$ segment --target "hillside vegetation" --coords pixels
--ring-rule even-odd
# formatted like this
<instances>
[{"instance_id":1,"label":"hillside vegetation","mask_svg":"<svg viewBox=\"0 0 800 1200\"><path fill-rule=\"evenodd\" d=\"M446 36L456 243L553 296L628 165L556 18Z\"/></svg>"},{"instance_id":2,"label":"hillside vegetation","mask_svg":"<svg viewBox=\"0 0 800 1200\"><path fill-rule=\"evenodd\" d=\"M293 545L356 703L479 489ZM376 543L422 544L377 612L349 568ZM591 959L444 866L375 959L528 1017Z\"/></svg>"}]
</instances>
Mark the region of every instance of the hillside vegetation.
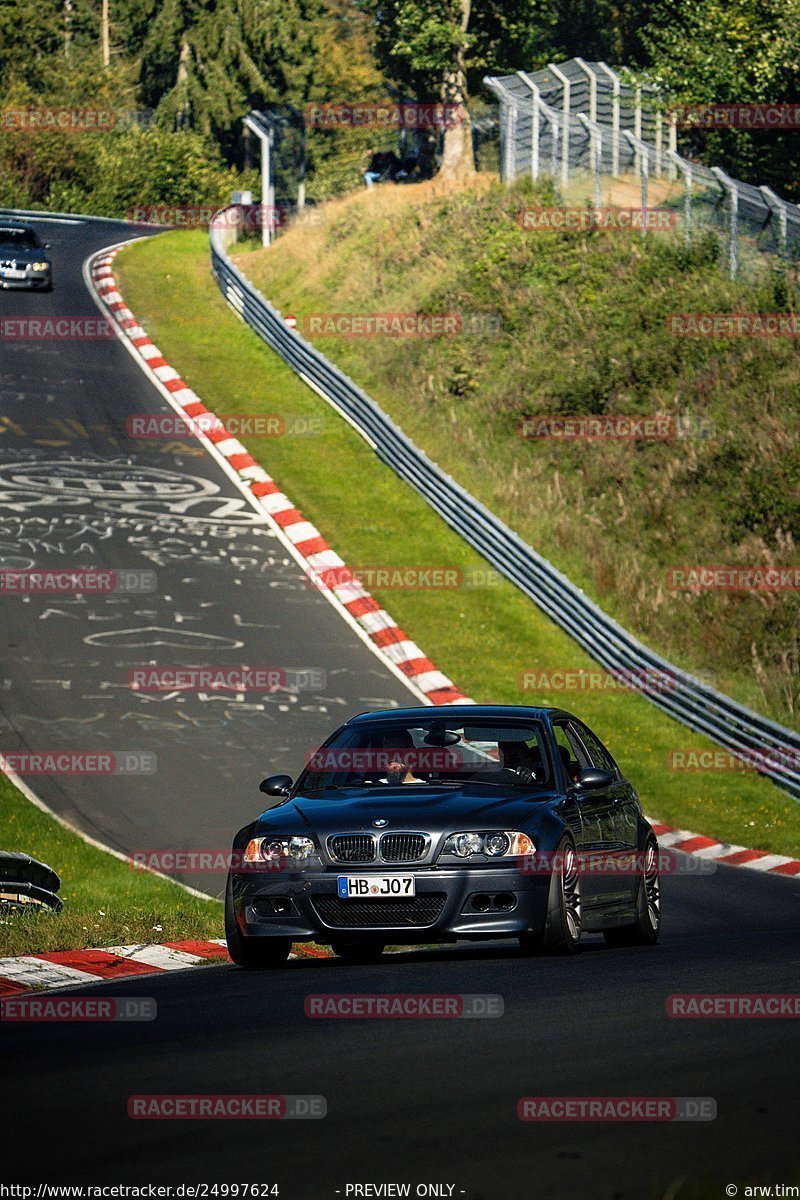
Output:
<instances>
[{"instance_id":1,"label":"hillside vegetation","mask_svg":"<svg viewBox=\"0 0 800 1200\"><path fill-rule=\"evenodd\" d=\"M524 231L518 218L523 207L553 202L552 194L521 186L507 191L484 180L474 188L439 195L432 187L380 188L327 206L316 226L292 229L269 251L241 249L237 259L250 278L283 312L295 314L302 329L313 314L453 313L490 316L478 333L436 337L310 337L373 396L421 447L629 629L680 665L704 673L722 690L787 724L798 725L798 593L673 590L669 570L688 565L796 565L800 504L800 352L795 338L686 338L669 333L666 319L675 312L785 312L796 307L796 279L766 258L733 284L720 273L714 235L704 233L688 251L679 235ZM656 442L524 440L517 429L526 416L666 414L680 424L684 435Z\"/></svg>"}]
</instances>

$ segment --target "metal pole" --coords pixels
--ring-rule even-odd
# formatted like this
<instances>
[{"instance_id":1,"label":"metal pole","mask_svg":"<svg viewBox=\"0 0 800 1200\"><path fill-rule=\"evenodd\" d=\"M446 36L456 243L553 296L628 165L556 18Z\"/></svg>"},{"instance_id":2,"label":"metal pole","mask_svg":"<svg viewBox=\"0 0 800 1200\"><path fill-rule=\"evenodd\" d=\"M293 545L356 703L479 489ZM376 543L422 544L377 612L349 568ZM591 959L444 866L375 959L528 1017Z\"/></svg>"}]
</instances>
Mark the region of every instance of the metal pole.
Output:
<instances>
[{"instance_id":1,"label":"metal pole","mask_svg":"<svg viewBox=\"0 0 800 1200\"><path fill-rule=\"evenodd\" d=\"M575 57L573 61L587 76L589 80L589 119L595 124L597 120L597 76L593 69L580 57Z\"/></svg>"},{"instance_id":2,"label":"metal pole","mask_svg":"<svg viewBox=\"0 0 800 1200\"><path fill-rule=\"evenodd\" d=\"M777 216L778 220L778 252L781 257L786 256L788 245L788 205L767 186L761 185L759 189L765 199L769 209L771 219Z\"/></svg>"},{"instance_id":3,"label":"metal pole","mask_svg":"<svg viewBox=\"0 0 800 1200\"><path fill-rule=\"evenodd\" d=\"M586 118L585 114L578 114L578 119L590 135L590 161L594 174L594 208L599 209L602 202L601 177L602 173L602 129L596 123Z\"/></svg>"},{"instance_id":4,"label":"metal pole","mask_svg":"<svg viewBox=\"0 0 800 1200\"><path fill-rule=\"evenodd\" d=\"M677 116L675 112L671 111L669 116L668 131L668 147L671 154L677 156ZM675 177L674 170L674 160L670 159L671 164L671 169L669 177L672 181Z\"/></svg>"},{"instance_id":5,"label":"metal pole","mask_svg":"<svg viewBox=\"0 0 800 1200\"><path fill-rule=\"evenodd\" d=\"M531 91L531 177L535 180L539 180L540 170L540 114L541 96L539 87L533 81L525 71L517 71L519 77Z\"/></svg>"},{"instance_id":6,"label":"metal pole","mask_svg":"<svg viewBox=\"0 0 800 1200\"><path fill-rule=\"evenodd\" d=\"M516 145L518 124L517 115L518 114L516 99L511 99L509 105L509 131L508 144L510 152L510 162L509 179L513 182L516 177L517 153L517 149Z\"/></svg>"},{"instance_id":7,"label":"metal pole","mask_svg":"<svg viewBox=\"0 0 800 1200\"><path fill-rule=\"evenodd\" d=\"M261 225L262 229L262 246L266 247L270 245L271 229L270 203L271 185L271 135L264 136L260 137L261 145L262 189L261 203L262 207Z\"/></svg>"},{"instance_id":8,"label":"metal pole","mask_svg":"<svg viewBox=\"0 0 800 1200\"><path fill-rule=\"evenodd\" d=\"M612 82L613 91L612 96L612 165L611 170L613 178L619 177L620 116L620 77L603 62L599 62L598 66Z\"/></svg>"},{"instance_id":9,"label":"metal pole","mask_svg":"<svg viewBox=\"0 0 800 1200\"><path fill-rule=\"evenodd\" d=\"M693 176L691 165L683 160L673 150L668 150L666 154L670 173L673 178L677 169L683 173L685 186L684 201L684 238L687 248L691 246L692 240L692 196Z\"/></svg>"},{"instance_id":10,"label":"metal pole","mask_svg":"<svg viewBox=\"0 0 800 1200\"><path fill-rule=\"evenodd\" d=\"M640 170L641 186L641 203L643 211L643 226L642 231L644 237L647 233L646 212L648 204L649 149L647 144L626 129L624 136L635 149Z\"/></svg>"},{"instance_id":11,"label":"metal pole","mask_svg":"<svg viewBox=\"0 0 800 1200\"><path fill-rule=\"evenodd\" d=\"M739 261L738 248L738 190L736 184L719 167L712 167L711 170L721 188L728 198L729 218L729 224L728 235L729 239L728 260L729 275L732 280L737 277Z\"/></svg>"},{"instance_id":12,"label":"metal pole","mask_svg":"<svg viewBox=\"0 0 800 1200\"><path fill-rule=\"evenodd\" d=\"M641 99L642 93L641 88L638 84L635 89L634 128L634 136L640 143L642 139L642 118ZM640 153L637 146L635 161L635 171L640 173Z\"/></svg>"},{"instance_id":13,"label":"metal pole","mask_svg":"<svg viewBox=\"0 0 800 1200\"><path fill-rule=\"evenodd\" d=\"M555 64L549 63L548 68L562 86L563 91L562 120L563 133L562 150L562 163L561 172L562 186L567 187L569 183L569 131L570 109L570 82L566 75Z\"/></svg>"},{"instance_id":14,"label":"metal pole","mask_svg":"<svg viewBox=\"0 0 800 1200\"><path fill-rule=\"evenodd\" d=\"M551 147L551 174L554 180L558 173L558 152L559 124L557 118L553 118L550 122L552 149Z\"/></svg>"}]
</instances>

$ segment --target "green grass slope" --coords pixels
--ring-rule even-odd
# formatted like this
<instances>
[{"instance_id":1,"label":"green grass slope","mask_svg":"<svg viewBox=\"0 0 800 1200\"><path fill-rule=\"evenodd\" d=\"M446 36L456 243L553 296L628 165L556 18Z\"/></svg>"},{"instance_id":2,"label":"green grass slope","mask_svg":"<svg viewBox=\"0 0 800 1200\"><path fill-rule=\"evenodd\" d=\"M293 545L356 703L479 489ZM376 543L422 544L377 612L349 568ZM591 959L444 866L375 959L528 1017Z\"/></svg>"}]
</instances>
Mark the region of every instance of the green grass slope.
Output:
<instances>
[{"instance_id":1,"label":"green grass slope","mask_svg":"<svg viewBox=\"0 0 800 1200\"><path fill-rule=\"evenodd\" d=\"M682 666L704 674L724 692L794 728L800 717L799 594L711 591L694 594L670 588L669 569L689 565L797 565L800 504L800 347L796 338L681 338L666 331L672 312L781 312L794 308L797 280L749 248L742 280L732 284L721 271L714 234L702 232L688 251L680 228L673 234L525 231L518 220L521 209L557 201L551 192L482 182L475 189L439 196L429 187L381 187L327 206L317 224L290 229L271 250L243 251L237 257L246 274L282 311L296 314L299 329L311 314L438 313L488 314L500 324L495 333L436 337L310 337L375 398L434 459L642 640ZM689 420L693 435L656 442L523 440L517 432L520 419L532 415L657 415Z\"/></svg>"}]
</instances>

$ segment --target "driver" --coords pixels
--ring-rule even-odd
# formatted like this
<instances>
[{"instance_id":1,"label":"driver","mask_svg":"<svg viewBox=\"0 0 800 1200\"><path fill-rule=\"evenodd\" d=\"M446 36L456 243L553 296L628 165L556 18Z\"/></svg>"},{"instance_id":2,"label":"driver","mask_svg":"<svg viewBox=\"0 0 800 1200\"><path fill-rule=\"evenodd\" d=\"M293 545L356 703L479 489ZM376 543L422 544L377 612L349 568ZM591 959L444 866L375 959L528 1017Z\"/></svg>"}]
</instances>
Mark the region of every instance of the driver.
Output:
<instances>
[{"instance_id":1,"label":"driver","mask_svg":"<svg viewBox=\"0 0 800 1200\"><path fill-rule=\"evenodd\" d=\"M413 760L413 756L405 752L415 750L412 735L406 730L402 730L395 734L389 735L384 739L383 748L398 753L388 764L386 777L380 781L391 785L412 784L420 784L425 782L414 775L409 765L409 760Z\"/></svg>"},{"instance_id":2,"label":"driver","mask_svg":"<svg viewBox=\"0 0 800 1200\"><path fill-rule=\"evenodd\" d=\"M501 752L503 768L513 772L521 782L527 785L535 784L538 780L537 768L541 768L542 764L540 759L535 758L531 749L524 741L500 741L497 746Z\"/></svg>"}]
</instances>

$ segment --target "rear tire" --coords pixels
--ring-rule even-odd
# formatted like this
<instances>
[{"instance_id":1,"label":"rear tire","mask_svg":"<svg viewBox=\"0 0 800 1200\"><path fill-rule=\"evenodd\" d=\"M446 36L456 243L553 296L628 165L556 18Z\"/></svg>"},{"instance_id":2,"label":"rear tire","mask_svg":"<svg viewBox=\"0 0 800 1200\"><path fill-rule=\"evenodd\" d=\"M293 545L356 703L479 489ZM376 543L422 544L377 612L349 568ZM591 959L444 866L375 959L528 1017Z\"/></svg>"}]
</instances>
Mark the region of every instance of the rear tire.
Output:
<instances>
[{"instance_id":1,"label":"rear tire","mask_svg":"<svg viewBox=\"0 0 800 1200\"><path fill-rule=\"evenodd\" d=\"M555 864L550 880L547 914L544 929L535 933L526 933L519 936L519 943L524 953L530 955L551 953L574 954L578 952L582 929L582 910L580 874L574 845L570 839L564 837L555 852Z\"/></svg>"},{"instance_id":2,"label":"rear tire","mask_svg":"<svg viewBox=\"0 0 800 1200\"><path fill-rule=\"evenodd\" d=\"M658 849L655 841L651 840L646 844L643 856L643 867L637 888L636 905L636 921L630 925L615 927L604 931L604 937L607 945L614 947L637 945L654 945L658 941L661 917L660 908L660 883L658 865Z\"/></svg>"},{"instance_id":3,"label":"rear tire","mask_svg":"<svg viewBox=\"0 0 800 1200\"><path fill-rule=\"evenodd\" d=\"M236 921L230 879L226 887L225 910L225 932L228 951L232 960L236 965L246 969L266 969L282 965L287 959L291 950L291 940L286 938L251 938L242 935Z\"/></svg>"},{"instance_id":4,"label":"rear tire","mask_svg":"<svg viewBox=\"0 0 800 1200\"><path fill-rule=\"evenodd\" d=\"M363 942L354 942L338 941L331 944L331 949L336 956L354 963L367 964L376 962L381 956L385 947L385 943Z\"/></svg>"}]
</instances>

